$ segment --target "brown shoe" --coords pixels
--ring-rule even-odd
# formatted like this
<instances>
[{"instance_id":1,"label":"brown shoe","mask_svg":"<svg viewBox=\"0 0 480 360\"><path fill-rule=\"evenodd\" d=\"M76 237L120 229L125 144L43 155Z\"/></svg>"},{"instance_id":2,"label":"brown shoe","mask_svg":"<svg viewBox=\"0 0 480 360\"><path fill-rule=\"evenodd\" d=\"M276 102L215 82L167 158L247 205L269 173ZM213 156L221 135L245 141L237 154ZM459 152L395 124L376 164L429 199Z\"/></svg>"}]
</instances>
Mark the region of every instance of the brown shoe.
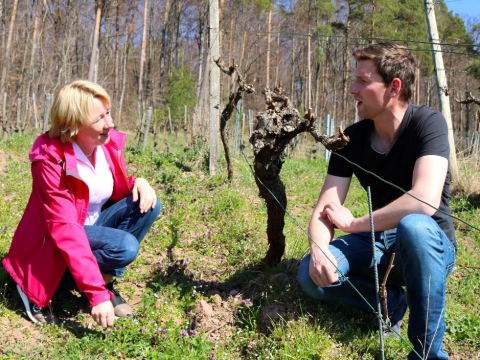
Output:
<instances>
[{"instance_id":1,"label":"brown shoe","mask_svg":"<svg viewBox=\"0 0 480 360\"><path fill-rule=\"evenodd\" d=\"M111 301L113 305L114 309L114 313L116 317L124 317L133 316L133 310L130 305L126 302L115 288L114 285L114 281L110 282L111 283L106 284L106 289L112 292L113 296Z\"/></svg>"},{"instance_id":2,"label":"brown shoe","mask_svg":"<svg viewBox=\"0 0 480 360\"><path fill-rule=\"evenodd\" d=\"M45 324L54 325L60 325L60 321L54 312L49 308L41 308L29 300L25 293L21 289L17 283L17 290L24 305L29 319L33 322L41 325Z\"/></svg>"}]
</instances>

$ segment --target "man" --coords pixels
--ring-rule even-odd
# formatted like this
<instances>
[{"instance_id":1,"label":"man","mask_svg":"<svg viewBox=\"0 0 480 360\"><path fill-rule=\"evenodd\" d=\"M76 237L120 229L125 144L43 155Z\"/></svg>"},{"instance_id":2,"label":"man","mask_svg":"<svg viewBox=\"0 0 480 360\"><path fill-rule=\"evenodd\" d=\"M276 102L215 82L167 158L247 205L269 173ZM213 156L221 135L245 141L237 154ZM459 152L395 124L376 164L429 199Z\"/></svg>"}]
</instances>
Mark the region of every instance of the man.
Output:
<instances>
[{"instance_id":1,"label":"man","mask_svg":"<svg viewBox=\"0 0 480 360\"><path fill-rule=\"evenodd\" d=\"M407 359L449 359L441 344L445 330L445 303L446 279L455 266L456 246L452 219L444 213L449 213L449 187L450 179L448 165L449 151L447 123L440 113L431 109L410 104L416 74L416 62L412 53L405 48L393 43L380 43L356 50L353 54L358 64L350 91L357 103L357 111L362 120L347 128L344 133L350 137L350 143L331 157L327 174L309 225L310 253L300 264L298 278L304 292L317 299L345 303L368 312L377 309L370 221L369 213L356 218L343 205L354 173L364 188L371 188L376 254L379 277L382 281L394 252L394 266L388 277L387 292L388 315L394 332L398 332L405 312L410 307L408 336L414 348ZM332 242L335 227L345 233ZM354 287L362 293L360 297Z\"/></svg>"}]
</instances>

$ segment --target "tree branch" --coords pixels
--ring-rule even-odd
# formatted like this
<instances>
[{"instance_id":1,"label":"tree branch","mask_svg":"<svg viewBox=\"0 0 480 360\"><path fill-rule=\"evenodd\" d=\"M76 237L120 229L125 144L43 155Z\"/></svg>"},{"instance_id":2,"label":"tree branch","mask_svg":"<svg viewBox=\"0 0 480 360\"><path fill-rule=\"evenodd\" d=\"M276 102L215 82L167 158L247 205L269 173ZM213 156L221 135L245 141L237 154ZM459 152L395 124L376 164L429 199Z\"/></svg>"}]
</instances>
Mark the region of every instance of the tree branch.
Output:
<instances>
[{"instance_id":1,"label":"tree branch","mask_svg":"<svg viewBox=\"0 0 480 360\"><path fill-rule=\"evenodd\" d=\"M455 98L455 101L462 104L467 104L474 103L478 105L480 105L480 100L474 97L470 92L468 97L464 100L459 100Z\"/></svg>"}]
</instances>

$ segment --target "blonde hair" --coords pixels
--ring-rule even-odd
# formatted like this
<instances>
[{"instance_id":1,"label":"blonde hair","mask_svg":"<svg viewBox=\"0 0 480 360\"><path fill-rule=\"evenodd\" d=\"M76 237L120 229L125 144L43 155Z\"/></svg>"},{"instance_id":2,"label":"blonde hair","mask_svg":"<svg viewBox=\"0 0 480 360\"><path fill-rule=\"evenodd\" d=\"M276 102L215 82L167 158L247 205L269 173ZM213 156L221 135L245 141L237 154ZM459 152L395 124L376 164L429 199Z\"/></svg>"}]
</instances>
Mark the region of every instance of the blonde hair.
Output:
<instances>
[{"instance_id":1,"label":"blonde hair","mask_svg":"<svg viewBox=\"0 0 480 360\"><path fill-rule=\"evenodd\" d=\"M78 133L78 131L92 120L90 113L95 98L99 99L108 107L110 107L111 101L110 97L103 87L97 84L84 80L77 80L60 88L56 94L49 114L51 126L48 132L50 137L59 137L62 142L71 142Z\"/></svg>"}]
</instances>

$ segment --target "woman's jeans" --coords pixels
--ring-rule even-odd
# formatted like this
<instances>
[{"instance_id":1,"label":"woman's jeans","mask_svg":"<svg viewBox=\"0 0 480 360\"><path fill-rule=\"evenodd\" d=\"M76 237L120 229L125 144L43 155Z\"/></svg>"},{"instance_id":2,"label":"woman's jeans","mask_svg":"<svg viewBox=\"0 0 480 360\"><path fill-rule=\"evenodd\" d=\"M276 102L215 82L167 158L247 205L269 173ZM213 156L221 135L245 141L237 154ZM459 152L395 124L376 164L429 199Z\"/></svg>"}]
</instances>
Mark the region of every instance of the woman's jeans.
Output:
<instances>
[{"instance_id":1,"label":"woman's jeans","mask_svg":"<svg viewBox=\"0 0 480 360\"><path fill-rule=\"evenodd\" d=\"M445 330L445 300L447 276L454 270L456 251L454 245L431 217L424 215L415 214L404 217L395 229L375 233L376 258L378 266L378 278L381 283L388 268L391 256L395 252L394 266L388 276L387 291L387 304L390 314L400 307L405 300L402 286L406 286L408 293L407 300L410 310L408 336L415 350L410 352L408 359L448 359L448 355L443 351L442 341ZM329 249L338 262L337 272L339 276L339 281L325 288L319 287L312 281L309 275L310 254L300 262L298 277L301 286L308 295L320 300L344 303L370 313L377 309L377 297L374 276L374 260L372 252L372 244L371 233L356 233L341 236L329 244ZM357 290L362 294L363 298L358 294Z\"/></svg>"},{"instance_id":2,"label":"woman's jeans","mask_svg":"<svg viewBox=\"0 0 480 360\"><path fill-rule=\"evenodd\" d=\"M144 213L140 213L139 205L140 201L132 202L132 195L131 195L115 203L101 212L96 222L92 225L85 225L84 228L92 250L102 273L110 274L118 278L122 278L126 266L135 260L139 251L140 243L143 239L160 213L161 209L161 203L158 198L154 209L150 209ZM61 290L76 288L72 276L68 267L60 285Z\"/></svg>"}]
</instances>

